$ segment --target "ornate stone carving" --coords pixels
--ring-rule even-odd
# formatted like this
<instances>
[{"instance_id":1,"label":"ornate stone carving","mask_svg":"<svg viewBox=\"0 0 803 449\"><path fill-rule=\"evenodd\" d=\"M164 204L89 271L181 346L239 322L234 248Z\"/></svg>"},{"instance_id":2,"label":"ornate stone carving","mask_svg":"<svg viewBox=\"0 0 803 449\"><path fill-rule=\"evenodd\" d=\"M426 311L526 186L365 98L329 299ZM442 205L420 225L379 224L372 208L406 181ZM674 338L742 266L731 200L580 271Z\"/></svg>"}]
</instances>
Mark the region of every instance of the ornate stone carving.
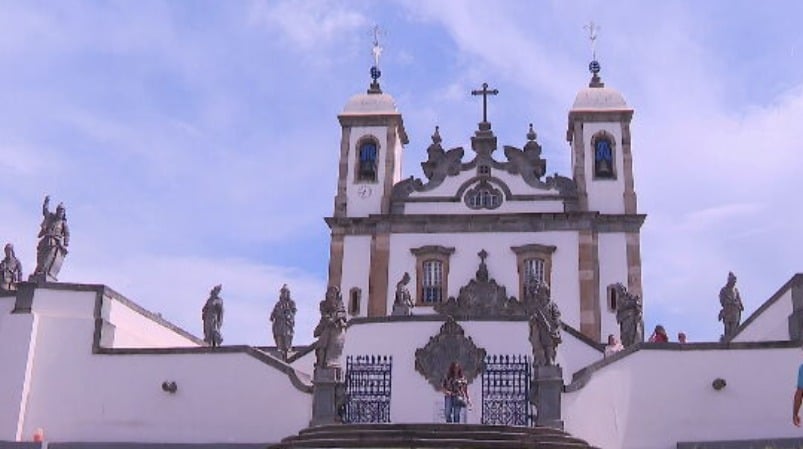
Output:
<instances>
[{"instance_id":1,"label":"ornate stone carving","mask_svg":"<svg viewBox=\"0 0 803 449\"><path fill-rule=\"evenodd\" d=\"M314 330L314 337L317 337L315 353L316 357L315 368L339 368L341 364L341 358L344 345L347 322L345 309L339 288L331 285L327 290L325 299L318 304L321 315L319 322Z\"/></svg>"},{"instance_id":2,"label":"ornate stone carving","mask_svg":"<svg viewBox=\"0 0 803 449\"><path fill-rule=\"evenodd\" d=\"M441 391L442 382L450 364L455 361L459 363L463 369L463 373L469 383L484 371L485 349L477 347L471 338L466 336L463 328L450 315L441 327L439 333L431 338L425 347L417 349L415 353L415 369L427 379L434 389Z\"/></svg>"},{"instance_id":3,"label":"ornate stone carving","mask_svg":"<svg viewBox=\"0 0 803 449\"><path fill-rule=\"evenodd\" d=\"M637 295L632 294L628 292L626 287L621 283L616 283L613 288L616 299L616 317L620 327L620 338L622 345L626 348L640 342L643 342L644 337L643 322L643 307L641 298Z\"/></svg>"},{"instance_id":4,"label":"ornate stone carving","mask_svg":"<svg viewBox=\"0 0 803 449\"><path fill-rule=\"evenodd\" d=\"M202 309L202 316L204 336L204 341L213 347L220 346L223 340L221 331L223 316L223 299L219 296L223 286L220 284L210 290L210 295Z\"/></svg>"},{"instance_id":5,"label":"ornate stone carving","mask_svg":"<svg viewBox=\"0 0 803 449\"><path fill-rule=\"evenodd\" d=\"M297 310L295 302L291 298L289 289L285 283L280 290L280 296L278 301L275 305L270 316L272 324L272 331L277 349L287 361L288 354L292 348L292 342L294 334L295 321L295 317Z\"/></svg>"},{"instance_id":6,"label":"ornate stone carving","mask_svg":"<svg viewBox=\"0 0 803 449\"><path fill-rule=\"evenodd\" d=\"M541 158L542 147L535 141L537 136L533 129L532 123L530 124L527 136L528 141L525 145L523 150L510 146L504 146L504 153L509 162L506 167L507 171L512 174L520 174L525 181L530 185L539 184L539 180L546 173L546 161Z\"/></svg>"},{"instance_id":7,"label":"ornate stone carving","mask_svg":"<svg viewBox=\"0 0 803 449\"><path fill-rule=\"evenodd\" d=\"M447 301L435 305L433 310L445 315L453 316L457 319L468 319L480 317L505 317L512 316L523 317L527 316L525 305L512 296L508 297L505 287L498 285L494 279L490 279L485 259L489 254L483 249L478 254L481 260L474 279L470 280L468 284L460 288L458 297L449 297Z\"/></svg>"},{"instance_id":8,"label":"ornate stone carving","mask_svg":"<svg viewBox=\"0 0 803 449\"><path fill-rule=\"evenodd\" d=\"M723 340L726 340L734 335L739 326L741 319L741 313L744 309L740 294L735 285L737 279L733 272L729 272L727 281L720 291L719 297L720 303L722 308L719 313L718 319L723 322L724 327Z\"/></svg>"},{"instance_id":9,"label":"ornate stone carving","mask_svg":"<svg viewBox=\"0 0 803 449\"><path fill-rule=\"evenodd\" d=\"M5 257L0 263L0 291L11 291L16 290L16 284L22 280L22 269L20 261L16 258L12 244L9 243L4 246Z\"/></svg>"},{"instance_id":10,"label":"ornate stone carving","mask_svg":"<svg viewBox=\"0 0 803 449\"><path fill-rule=\"evenodd\" d=\"M28 279L34 282L55 282L68 250L70 234L66 217L66 210L63 204L59 204L54 212L49 211L50 196L46 196L42 208L43 218L38 236L40 240L37 246L37 265L35 271Z\"/></svg>"},{"instance_id":11,"label":"ornate stone carving","mask_svg":"<svg viewBox=\"0 0 803 449\"><path fill-rule=\"evenodd\" d=\"M439 127L436 126L432 139L433 143L427 148L428 160L421 163L422 169L427 179L432 183L438 185L448 176L454 176L460 173L461 169L461 161L464 151L462 148L456 148L444 151L441 145L442 140L439 131Z\"/></svg>"}]
</instances>

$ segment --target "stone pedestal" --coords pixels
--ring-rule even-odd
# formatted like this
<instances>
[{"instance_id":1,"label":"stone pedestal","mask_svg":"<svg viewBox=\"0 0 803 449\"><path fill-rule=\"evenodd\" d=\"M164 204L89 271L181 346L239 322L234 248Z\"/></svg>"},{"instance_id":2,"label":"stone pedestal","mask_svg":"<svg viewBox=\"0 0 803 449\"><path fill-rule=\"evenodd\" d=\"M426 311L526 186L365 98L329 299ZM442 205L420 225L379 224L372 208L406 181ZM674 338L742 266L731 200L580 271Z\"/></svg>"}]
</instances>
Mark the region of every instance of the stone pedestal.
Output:
<instances>
[{"instance_id":1,"label":"stone pedestal","mask_svg":"<svg viewBox=\"0 0 803 449\"><path fill-rule=\"evenodd\" d=\"M317 367L314 369L313 382L313 402L312 419L309 426L315 426L340 423L341 422L338 410L343 383L343 372L341 368L337 367L333 367L325 368Z\"/></svg>"},{"instance_id":2,"label":"stone pedestal","mask_svg":"<svg viewBox=\"0 0 803 449\"><path fill-rule=\"evenodd\" d=\"M544 426L563 430L564 424L561 418L561 402L564 384L563 386L562 368L559 366L534 366L533 375L532 401L536 407L537 413L535 424L538 426Z\"/></svg>"}]
</instances>

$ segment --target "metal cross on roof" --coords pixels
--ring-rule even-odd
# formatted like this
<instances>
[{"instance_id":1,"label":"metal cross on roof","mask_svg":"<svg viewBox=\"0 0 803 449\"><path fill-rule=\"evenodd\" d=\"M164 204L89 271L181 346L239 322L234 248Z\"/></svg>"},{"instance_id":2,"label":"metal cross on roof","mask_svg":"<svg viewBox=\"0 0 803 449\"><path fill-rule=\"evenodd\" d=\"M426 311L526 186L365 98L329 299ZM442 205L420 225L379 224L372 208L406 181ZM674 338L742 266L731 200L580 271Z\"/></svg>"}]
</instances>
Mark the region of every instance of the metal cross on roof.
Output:
<instances>
[{"instance_id":1,"label":"metal cross on roof","mask_svg":"<svg viewBox=\"0 0 803 449\"><path fill-rule=\"evenodd\" d=\"M487 95L496 95L499 93L498 89L488 90L488 83L482 83L482 90L472 90L471 93L473 95L483 95L483 122L487 123Z\"/></svg>"}]
</instances>

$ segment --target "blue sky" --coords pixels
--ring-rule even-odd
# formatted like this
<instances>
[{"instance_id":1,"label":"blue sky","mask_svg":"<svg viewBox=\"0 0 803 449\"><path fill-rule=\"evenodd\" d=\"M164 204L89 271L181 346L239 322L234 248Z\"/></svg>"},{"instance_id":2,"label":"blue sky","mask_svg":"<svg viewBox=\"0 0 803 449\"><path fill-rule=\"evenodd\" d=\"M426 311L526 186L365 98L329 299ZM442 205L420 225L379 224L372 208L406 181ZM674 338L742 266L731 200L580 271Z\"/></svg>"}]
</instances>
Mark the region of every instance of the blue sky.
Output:
<instances>
[{"instance_id":1,"label":"blue sky","mask_svg":"<svg viewBox=\"0 0 803 449\"><path fill-rule=\"evenodd\" d=\"M332 214L340 131L336 116L350 96L367 87L372 25L385 28L382 88L395 97L411 139L404 156L405 175L418 175L433 128L439 124L445 147L466 145L479 119L480 104L467 93L486 81L501 91L491 102L489 115L501 144L523 145L528 123L534 123L551 172L570 173L565 117L577 91L588 83L589 44L582 26L592 19L601 26L597 49L605 83L621 91L634 109L633 150L639 209L649 215L641 234L647 327L663 323L672 335L683 329L695 341L719 337L717 294L729 270L734 270L749 314L801 268L803 209L799 204L803 150L798 132L803 114L803 37L795 20L803 14L803 5L796 1L755 2L739 1L558 1L548 2L368 1L66 2L4 2L0 12L0 218L0 240L13 242L28 274L33 269L41 200L46 193L67 206L73 247L60 277L65 282L104 283L193 332L200 333L200 309L211 286L223 282L227 313L224 329L225 343L272 344L266 319L284 281L299 304L297 342L309 341L326 280L329 234L322 217Z\"/></svg>"}]
</instances>

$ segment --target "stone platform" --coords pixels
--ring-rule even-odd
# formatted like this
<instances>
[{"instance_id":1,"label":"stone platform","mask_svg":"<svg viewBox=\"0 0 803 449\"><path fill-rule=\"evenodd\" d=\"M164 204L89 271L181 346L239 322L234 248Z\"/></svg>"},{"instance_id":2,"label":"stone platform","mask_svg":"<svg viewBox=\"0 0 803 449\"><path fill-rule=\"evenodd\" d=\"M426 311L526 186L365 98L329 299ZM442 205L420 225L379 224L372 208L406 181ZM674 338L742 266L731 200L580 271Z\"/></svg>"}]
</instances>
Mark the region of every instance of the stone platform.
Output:
<instances>
[{"instance_id":1,"label":"stone platform","mask_svg":"<svg viewBox=\"0 0 803 449\"><path fill-rule=\"evenodd\" d=\"M520 427L465 424L425 424L350 424L317 426L302 430L298 435L285 438L280 443L267 447L269 449L320 448L419 448L494 449L546 449L593 448L586 441L575 438L563 431L547 427Z\"/></svg>"}]
</instances>

